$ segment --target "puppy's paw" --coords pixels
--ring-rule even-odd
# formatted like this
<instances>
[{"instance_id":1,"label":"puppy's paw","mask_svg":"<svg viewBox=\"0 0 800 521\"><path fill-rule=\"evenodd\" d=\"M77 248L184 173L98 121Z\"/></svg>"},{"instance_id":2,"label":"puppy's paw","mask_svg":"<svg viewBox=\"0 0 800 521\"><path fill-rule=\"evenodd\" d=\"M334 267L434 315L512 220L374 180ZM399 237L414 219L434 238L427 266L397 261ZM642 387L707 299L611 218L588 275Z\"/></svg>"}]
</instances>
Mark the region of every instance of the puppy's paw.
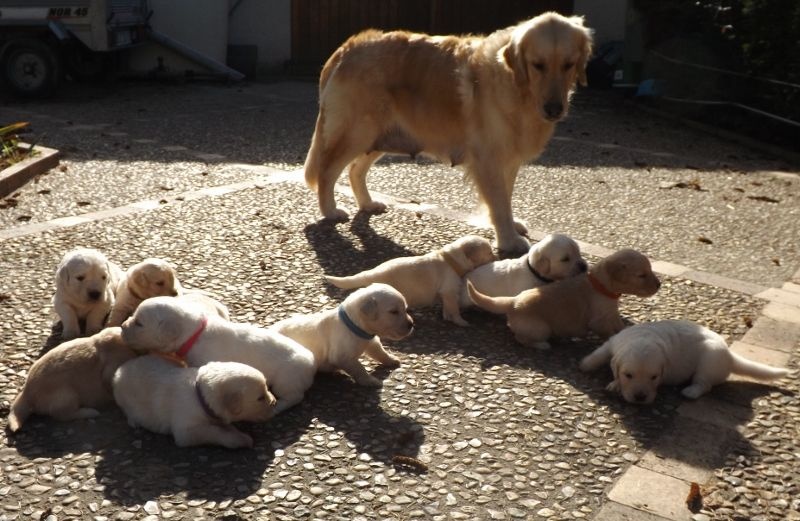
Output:
<instances>
[{"instance_id":1,"label":"puppy's paw","mask_svg":"<svg viewBox=\"0 0 800 521\"><path fill-rule=\"evenodd\" d=\"M396 368L400 366L401 362L399 358L391 356L390 355L387 359L381 362L381 365L388 368Z\"/></svg>"},{"instance_id":2,"label":"puppy's paw","mask_svg":"<svg viewBox=\"0 0 800 521\"><path fill-rule=\"evenodd\" d=\"M596 365L590 356L586 356L580 361L579 365L579 369L584 372L592 371L596 369Z\"/></svg>"},{"instance_id":3,"label":"puppy's paw","mask_svg":"<svg viewBox=\"0 0 800 521\"><path fill-rule=\"evenodd\" d=\"M619 382L616 380L611 381L606 387L607 392L618 393L620 392Z\"/></svg>"},{"instance_id":4,"label":"puppy's paw","mask_svg":"<svg viewBox=\"0 0 800 521\"><path fill-rule=\"evenodd\" d=\"M445 319L450 321L461 327L468 327L470 324L460 316L455 316L457 317L445 317Z\"/></svg>"},{"instance_id":5,"label":"puppy's paw","mask_svg":"<svg viewBox=\"0 0 800 521\"><path fill-rule=\"evenodd\" d=\"M704 386L694 384L684 388L680 393L687 398L692 399L697 399L704 394L705 394L706 390Z\"/></svg>"},{"instance_id":6,"label":"puppy's paw","mask_svg":"<svg viewBox=\"0 0 800 521\"><path fill-rule=\"evenodd\" d=\"M359 385L367 387L383 387L383 381L375 377L369 375L358 379L356 383Z\"/></svg>"},{"instance_id":7,"label":"puppy's paw","mask_svg":"<svg viewBox=\"0 0 800 521\"><path fill-rule=\"evenodd\" d=\"M80 331L66 330L62 332L61 337L62 341L66 341L74 339L79 337L80 335Z\"/></svg>"},{"instance_id":8,"label":"puppy's paw","mask_svg":"<svg viewBox=\"0 0 800 521\"><path fill-rule=\"evenodd\" d=\"M365 204L359 208L360 211L371 214L378 214L386 212L387 208L386 204L378 201L373 201Z\"/></svg>"}]
</instances>

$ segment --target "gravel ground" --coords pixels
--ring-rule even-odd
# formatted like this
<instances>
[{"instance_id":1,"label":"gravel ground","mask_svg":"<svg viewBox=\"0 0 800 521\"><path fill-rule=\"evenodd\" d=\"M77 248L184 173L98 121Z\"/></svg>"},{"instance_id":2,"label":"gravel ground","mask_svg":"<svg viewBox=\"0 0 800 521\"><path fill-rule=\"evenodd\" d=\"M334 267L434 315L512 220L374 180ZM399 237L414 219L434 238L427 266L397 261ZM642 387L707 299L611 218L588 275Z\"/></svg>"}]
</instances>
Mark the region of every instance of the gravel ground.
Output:
<instances>
[{"instance_id":1,"label":"gravel ground","mask_svg":"<svg viewBox=\"0 0 800 521\"><path fill-rule=\"evenodd\" d=\"M678 421L675 410L682 401L675 390L665 390L651 409L630 406L602 391L611 373L584 375L575 370L578 359L600 343L595 339L563 342L547 353L519 348L500 318L473 311L464 314L474 327L460 328L440 320L441 309L415 311L417 330L409 339L388 345L403 359L403 367L390 373L376 368L386 380L383 390L362 389L339 376L320 376L303 404L267 424L242 426L256 439L256 450L176 449L168 437L128 428L121 413L113 408L97 420L62 424L38 418L13 439L0 434L0 520L33 518L158 519L574 519L594 516L617 477ZM604 95L582 93L540 161L522 170L515 199L516 213L536 230L558 230L605 247L634 246L654 258L766 285L779 285L797 269L798 177L773 175L772 171L798 172L785 164L641 112ZM281 184L167 206L146 213L0 242L0 416L4 416L31 363L57 339L51 335L53 274L63 252L77 245L98 247L125 267L147 256L162 256L177 265L183 284L221 294L236 320L268 325L291 314L333 307L345 294L322 283L322 273L351 273L399 255L425 253L475 229L430 215L398 211L335 226L316 223L316 201L301 184ZM289 170L301 167L316 116L315 85L303 83L235 86L137 84L70 92L52 101L3 106L3 118L33 120L36 141L65 151L63 165L0 202L0 226L8 228L254 178L242 163L269 165ZM799 520L797 381L775 387L723 385L711 394L724 399L730 392L753 407L752 420L726 438L733 452L704 491L708 519ZM687 280L667 278L654 299L623 299L623 314L634 322L679 317L700 322L736 340L760 311L763 301ZM385 158L370 177L374 191L469 212L475 197L456 171L430 162ZM428 471L394 465L393 455L416 456Z\"/></svg>"},{"instance_id":2,"label":"gravel ground","mask_svg":"<svg viewBox=\"0 0 800 521\"><path fill-rule=\"evenodd\" d=\"M255 519L268 514L274 519L579 519L596 513L614 479L672 424L680 399L677 392L666 391L651 409L631 406L603 392L609 372L585 375L576 371L577 360L598 344L598 340L565 341L549 352L530 351L517 346L500 318L473 311L466 314L474 327L460 328L441 320L439 309L414 311L418 329L408 340L388 345L402 357L403 366L391 373L376 369L386 380L382 390L361 389L341 376L321 376L301 405L266 424L243 426L256 440L255 450L176 449L168 437L128 428L120 412L112 409L95 421L60 423L35 418L14 439L3 438L0 515L8 519L41 518L47 511L61 518L132 519ZM123 266L155 254L175 262L185 285L216 291L231 308L234 319L267 325L295 312L311 312L334 305L344 294L323 284L321 273L344 273L370 266L393 256L427 252L473 230L462 224L399 210L368 223L363 220L334 227L316 224L314 214L300 203L308 197L303 186L282 183L211 199L179 203L130 218L119 218L0 243L2 273L25 273L25 277L2 278L0 320L6 355L0 365L3 407L16 393L30 364L39 356L50 335L52 274L62 252L76 245L98 247ZM678 308L686 318L703 322L734 339L746 332L745 320L758 314L759 301L732 292L676 279L666 279L656 298L623 300L624 315L634 321L673 317ZM427 466L426 472L392 464L394 455L415 456ZM736 442L752 447L755 443L742 436Z\"/></svg>"},{"instance_id":3,"label":"gravel ground","mask_svg":"<svg viewBox=\"0 0 800 521\"><path fill-rule=\"evenodd\" d=\"M565 232L583 240L615 248L636 247L657 258L760 284L780 286L797 268L800 227L800 180L795 167L641 111L608 94L583 90L540 161L521 170L515 196L515 213L536 230ZM282 83L224 87L212 85L121 85L119 89L66 93L63 99L5 107L11 118L33 120L36 140L66 152L65 171L55 171L22 189L0 212L0 225L6 227L117 206L136 199L161 197L166 192L241 181L253 175L234 163L266 164L285 169L301 168L316 118L316 86L311 83ZM461 172L423 159L387 158L377 165L369 178L372 189L401 198L466 211L476 209L476 198L470 186L460 182ZM302 205L316 206L310 194ZM774 176L776 170L796 175ZM81 194L79 201L65 195Z\"/></svg>"}]
</instances>

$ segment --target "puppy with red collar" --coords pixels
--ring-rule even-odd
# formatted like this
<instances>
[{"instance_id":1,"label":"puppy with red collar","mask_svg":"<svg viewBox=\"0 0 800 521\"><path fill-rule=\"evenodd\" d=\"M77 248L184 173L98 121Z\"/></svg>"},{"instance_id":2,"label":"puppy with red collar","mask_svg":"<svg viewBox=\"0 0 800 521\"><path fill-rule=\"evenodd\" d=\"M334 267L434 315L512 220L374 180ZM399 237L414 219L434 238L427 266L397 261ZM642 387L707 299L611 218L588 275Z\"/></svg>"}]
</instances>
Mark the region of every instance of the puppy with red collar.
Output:
<instances>
[{"instance_id":1,"label":"puppy with red collar","mask_svg":"<svg viewBox=\"0 0 800 521\"><path fill-rule=\"evenodd\" d=\"M357 384L367 386L382 386L382 381L369 374L358 359L364 353L386 367L400 366L400 361L385 351L381 343L380 336L397 341L412 333L414 322L407 312L406 301L400 292L388 284L374 283L350 294L338 308L309 315L298 315L274 324L272 329L298 342L313 353L317 370L328 372L342 370L354 379Z\"/></svg>"}]
</instances>

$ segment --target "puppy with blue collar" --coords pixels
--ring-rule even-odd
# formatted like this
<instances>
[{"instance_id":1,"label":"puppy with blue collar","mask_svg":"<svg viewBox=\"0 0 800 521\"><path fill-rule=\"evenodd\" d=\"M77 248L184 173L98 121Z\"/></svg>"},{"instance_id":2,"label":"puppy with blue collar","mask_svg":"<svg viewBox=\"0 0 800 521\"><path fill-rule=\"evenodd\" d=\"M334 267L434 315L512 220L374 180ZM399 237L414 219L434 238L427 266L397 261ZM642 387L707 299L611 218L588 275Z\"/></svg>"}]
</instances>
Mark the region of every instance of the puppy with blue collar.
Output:
<instances>
[{"instance_id":1,"label":"puppy with blue collar","mask_svg":"<svg viewBox=\"0 0 800 521\"><path fill-rule=\"evenodd\" d=\"M352 293L336 308L309 315L297 315L274 324L271 329L294 340L312 352L317 371L330 372L341 370L350 376L359 385L376 387L382 385L382 381L369 374L359 360L360 356L365 353L380 364L392 368L400 365L399 359L386 352L381 342L381 337L400 341L412 332L414 323L407 311L406 300L400 292L391 286L381 283L373 283Z\"/></svg>"}]
</instances>

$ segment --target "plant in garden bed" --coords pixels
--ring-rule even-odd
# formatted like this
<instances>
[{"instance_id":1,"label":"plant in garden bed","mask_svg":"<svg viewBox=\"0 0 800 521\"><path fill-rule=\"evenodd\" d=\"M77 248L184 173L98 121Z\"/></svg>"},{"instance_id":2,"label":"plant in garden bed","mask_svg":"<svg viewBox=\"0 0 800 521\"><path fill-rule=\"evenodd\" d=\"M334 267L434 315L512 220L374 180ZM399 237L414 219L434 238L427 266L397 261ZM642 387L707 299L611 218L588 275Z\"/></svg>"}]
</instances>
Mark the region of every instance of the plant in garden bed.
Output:
<instances>
[{"instance_id":1,"label":"plant in garden bed","mask_svg":"<svg viewBox=\"0 0 800 521\"><path fill-rule=\"evenodd\" d=\"M29 145L21 145L18 134L30 124L27 122L18 122L6 126L0 127L0 171L12 165L30 157L36 154L33 144Z\"/></svg>"}]
</instances>

